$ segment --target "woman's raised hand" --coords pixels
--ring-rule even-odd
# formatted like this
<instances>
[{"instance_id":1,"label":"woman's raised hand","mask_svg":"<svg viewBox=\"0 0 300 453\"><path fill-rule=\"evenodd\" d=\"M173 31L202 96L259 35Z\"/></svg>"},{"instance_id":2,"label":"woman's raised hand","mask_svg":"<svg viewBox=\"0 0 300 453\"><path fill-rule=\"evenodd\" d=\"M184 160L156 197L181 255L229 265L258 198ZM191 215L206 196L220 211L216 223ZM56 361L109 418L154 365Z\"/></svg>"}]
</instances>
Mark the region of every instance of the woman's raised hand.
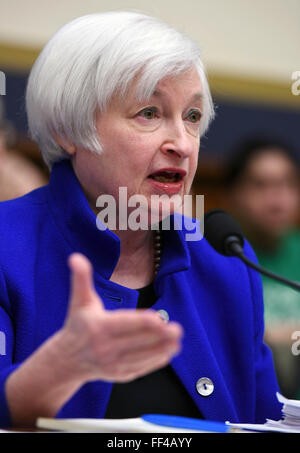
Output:
<instances>
[{"instance_id":1,"label":"woman's raised hand","mask_svg":"<svg viewBox=\"0 0 300 453\"><path fill-rule=\"evenodd\" d=\"M68 362L67 366L84 381L94 380L98 379L117 382L126 382L149 373L168 364L174 354L179 353L182 334L182 329L179 324L172 322L166 323L152 310L119 309L114 311L106 310L101 299L94 288L92 267L88 259L82 255L77 253L70 256L69 263L71 271L71 292L68 312L65 324L61 332L62 349Z\"/></svg>"},{"instance_id":2,"label":"woman's raised hand","mask_svg":"<svg viewBox=\"0 0 300 453\"><path fill-rule=\"evenodd\" d=\"M6 382L6 395L13 425L18 426L34 426L37 417L54 417L65 403L87 382L97 379L118 382L126 382L149 373L167 364L175 353L179 353L182 334L181 326L176 323L164 323L153 310L121 310L109 311L105 309L102 302L93 285L92 267L87 258L79 254L72 254L69 260L72 281L70 299L67 316L63 327L47 340L20 366L10 374Z\"/></svg>"}]
</instances>

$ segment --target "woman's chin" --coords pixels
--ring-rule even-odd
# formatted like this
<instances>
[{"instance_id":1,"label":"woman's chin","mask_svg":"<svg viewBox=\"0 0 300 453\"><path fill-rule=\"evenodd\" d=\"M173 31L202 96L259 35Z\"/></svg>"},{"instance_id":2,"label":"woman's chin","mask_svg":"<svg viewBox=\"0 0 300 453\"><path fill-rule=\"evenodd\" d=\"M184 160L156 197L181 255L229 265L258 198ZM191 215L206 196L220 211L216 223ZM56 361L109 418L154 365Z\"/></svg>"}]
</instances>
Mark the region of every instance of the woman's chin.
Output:
<instances>
[{"instance_id":1,"label":"woman's chin","mask_svg":"<svg viewBox=\"0 0 300 453\"><path fill-rule=\"evenodd\" d=\"M153 207L151 210L150 216L149 217L151 230L155 228L152 228L160 223L163 223L168 224L168 219L169 219L171 215L178 213L178 214L182 214L182 202L174 206L165 206Z\"/></svg>"}]
</instances>

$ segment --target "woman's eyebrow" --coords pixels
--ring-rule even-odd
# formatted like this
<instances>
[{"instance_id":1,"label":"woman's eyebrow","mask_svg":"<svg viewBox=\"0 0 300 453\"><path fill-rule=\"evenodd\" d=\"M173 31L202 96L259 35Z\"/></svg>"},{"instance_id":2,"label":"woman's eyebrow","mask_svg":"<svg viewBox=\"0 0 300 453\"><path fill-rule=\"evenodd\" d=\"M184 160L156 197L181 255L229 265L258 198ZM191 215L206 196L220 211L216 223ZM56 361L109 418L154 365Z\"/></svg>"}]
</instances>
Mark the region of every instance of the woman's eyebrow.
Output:
<instances>
[{"instance_id":1,"label":"woman's eyebrow","mask_svg":"<svg viewBox=\"0 0 300 453\"><path fill-rule=\"evenodd\" d=\"M203 99L203 93L199 92L196 93L196 94L192 96L190 100L191 102L202 101Z\"/></svg>"},{"instance_id":2,"label":"woman's eyebrow","mask_svg":"<svg viewBox=\"0 0 300 453\"><path fill-rule=\"evenodd\" d=\"M194 94L188 99L186 103L188 104L201 101L203 100L203 96L204 97L202 92L198 92ZM155 90L152 94L151 97L163 97L164 95L164 93L163 92L159 90Z\"/></svg>"}]
</instances>

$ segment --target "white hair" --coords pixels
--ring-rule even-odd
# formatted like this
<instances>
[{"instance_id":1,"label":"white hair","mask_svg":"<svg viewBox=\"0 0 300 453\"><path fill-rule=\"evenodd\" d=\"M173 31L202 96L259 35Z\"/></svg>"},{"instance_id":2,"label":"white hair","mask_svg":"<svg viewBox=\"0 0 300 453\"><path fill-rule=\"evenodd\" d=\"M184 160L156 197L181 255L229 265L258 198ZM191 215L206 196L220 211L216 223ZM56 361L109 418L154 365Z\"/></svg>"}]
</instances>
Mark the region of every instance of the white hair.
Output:
<instances>
[{"instance_id":1,"label":"white hair","mask_svg":"<svg viewBox=\"0 0 300 453\"><path fill-rule=\"evenodd\" d=\"M159 81L166 76L175 75L194 66L198 72L203 91L203 116L200 122L200 135L205 132L214 114L214 109L204 67L201 60L199 47L188 37L155 18L135 12L116 11L99 14L92 14L80 17L63 26L48 42L35 62L29 77L26 94L26 104L30 135L38 143L44 160L50 168L57 161L69 156L55 140L55 133L74 144L98 153L102 151L95 123L95 111L104 112L109 101L114 94L125 95L132 81L137 77L137 97L145 99L150 97Z\"/></svg>"}]
</instances>

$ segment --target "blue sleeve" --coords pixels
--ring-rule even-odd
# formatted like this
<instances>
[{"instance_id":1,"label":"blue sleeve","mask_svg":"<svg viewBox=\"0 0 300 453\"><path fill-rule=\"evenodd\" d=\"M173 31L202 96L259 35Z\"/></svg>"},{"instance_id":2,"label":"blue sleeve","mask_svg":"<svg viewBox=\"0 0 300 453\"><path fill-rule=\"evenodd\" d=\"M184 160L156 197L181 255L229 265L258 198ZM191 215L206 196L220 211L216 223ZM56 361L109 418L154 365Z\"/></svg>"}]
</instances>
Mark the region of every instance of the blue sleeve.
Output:
<instances>
[{"instance_id":1,"label":"blue sleeve","mask_svg":"<svg viewBox=\"0 0 300 453\"><path fill-rule=\"evenodd\" d=\"M256 387L255 416L255 423L264 423L267 418L277 420L281 418L281 411L282 405L277 401L276 392L280 391L278 385L271 351L267 345L263 342L264 334L264 307L262 281L260 274L256 271L248 267L249 276L250 280L253 304L255 329L254 350L255 364L254 362ZM257 258L251 247L246 243L245 248L245 252L251 260L257 263Z\"/></svg>"},{"instance_id":2,"label":"blue sleeve","mask_svg":"<svg viewBox=\"0 0 300 453\"><path fill-rule=\"evenodd\" d=\"M8 308L9 306L6 288L4 279L0 268L0 428L11 427L11 419L7 403L5 389L6 378L20 365L17 364L13 364L14 340L14 334L13 323Z\"/></svg>"}]
</instances>

